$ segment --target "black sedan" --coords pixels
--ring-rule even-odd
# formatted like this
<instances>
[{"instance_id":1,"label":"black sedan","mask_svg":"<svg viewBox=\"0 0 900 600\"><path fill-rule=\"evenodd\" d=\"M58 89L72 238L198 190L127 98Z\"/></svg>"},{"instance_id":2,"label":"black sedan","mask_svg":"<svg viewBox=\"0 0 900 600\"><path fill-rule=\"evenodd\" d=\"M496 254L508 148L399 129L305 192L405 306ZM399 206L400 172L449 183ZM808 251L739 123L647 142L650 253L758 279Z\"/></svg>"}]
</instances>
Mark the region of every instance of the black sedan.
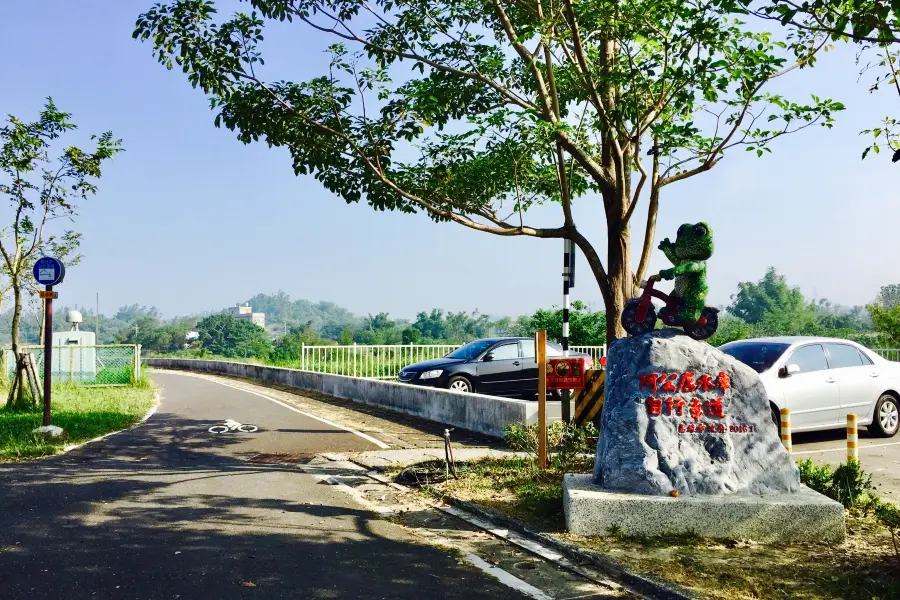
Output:
<instances>
[{"instance_id":1,"label":"black sedan","mask_svg":"<svg viewBox=\"0 0 900 600\"><path fill-rule=\"evenodd\" d=\"M492 395L533 397L537 395L538 368L535 356L534 338L491 338L470 342L442 358L420 362L404 367L399 374L398 381L412 384L445 388L462 392L475 392ZM547 343L547 357L562 357L562 347ZM575 357L587 357L590 365L590 358L588 354L570 351L569 355Z\"/></svg>"}]
</instances>

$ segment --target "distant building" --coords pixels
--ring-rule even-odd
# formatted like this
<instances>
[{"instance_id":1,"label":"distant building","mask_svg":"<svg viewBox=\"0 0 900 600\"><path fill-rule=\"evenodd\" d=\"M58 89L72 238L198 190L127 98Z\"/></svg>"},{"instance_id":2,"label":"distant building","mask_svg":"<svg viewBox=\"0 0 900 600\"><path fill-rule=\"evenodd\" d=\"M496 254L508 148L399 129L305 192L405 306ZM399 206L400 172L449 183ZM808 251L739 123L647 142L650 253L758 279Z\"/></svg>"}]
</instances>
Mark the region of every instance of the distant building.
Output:
<instances>
[{"instance_id":1,"label":"distant building","mask_svg":"<svg viewBox=\"0 0 900 600\"><path fill-rule=\"evenodd\" d=\"M235 319L248 320L261 327L265 328L265 313L256 313L252 311L252 307L247 303L241 304L239 303L235 306L229 308L230 313Z\"/></svg>"}]
</instances>

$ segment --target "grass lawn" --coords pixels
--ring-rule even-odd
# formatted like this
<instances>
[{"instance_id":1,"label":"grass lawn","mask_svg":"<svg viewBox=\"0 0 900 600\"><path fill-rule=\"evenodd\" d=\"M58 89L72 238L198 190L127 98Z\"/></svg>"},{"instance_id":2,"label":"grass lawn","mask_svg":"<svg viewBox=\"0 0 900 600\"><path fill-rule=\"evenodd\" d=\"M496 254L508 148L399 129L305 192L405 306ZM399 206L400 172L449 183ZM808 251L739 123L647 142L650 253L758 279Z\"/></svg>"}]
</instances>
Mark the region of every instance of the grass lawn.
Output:
<instances>
[{"instance_id":1,"label":"grass lawn","mask_svg":"<svg viewBox=\"0 0 900 600\"><path fill-rule=\"evenodd\" d=\"M26 412L0 409L0 462L6 462L58 453L66 445L80 443L107 433L129 427L139 420L152 407L155 391L151 386L133 387L96 387L63 385L54 388L52 395L52 423L64 429L64 435L55 439L45 438L33 434L32 430L41 425L42 413L40 407ZM6 391L1 389L2 397L5 402Z\"/></svg>"},{"instance_id":2,"label":"grass lawn","mask_svg":"<svg viewBox=\"0 0 900 600\"><path fill-rule=\"evenodd\" d=\"M872 517L851 510L847 519L848 539L842 545L806 544L761 545L750 542L711 540L681 536L670 539L638 539L623 537L583 538L566 533L562 505L561 473L551 471L538 471L529 459L487 459L458 466L459 479L422 487L423 492L432 497L466 500L515 519L533 528L610 556L638 571L667 579L690 588L704 597L719 600L766 600L770 599L823 600L900 600L900 556L896 555L889 530ZM443 461L432 464L435 472L443 471Z\"/></svg>"}]
</instances>

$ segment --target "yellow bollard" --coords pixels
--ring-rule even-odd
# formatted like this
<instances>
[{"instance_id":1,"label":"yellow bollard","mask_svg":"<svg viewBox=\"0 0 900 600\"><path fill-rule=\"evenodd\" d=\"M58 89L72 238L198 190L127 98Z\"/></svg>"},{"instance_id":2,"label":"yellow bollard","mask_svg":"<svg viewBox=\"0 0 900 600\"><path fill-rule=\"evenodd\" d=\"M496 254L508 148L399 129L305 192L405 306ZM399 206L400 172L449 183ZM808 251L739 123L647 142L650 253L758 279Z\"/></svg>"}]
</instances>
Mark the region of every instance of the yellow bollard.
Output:
<instances>
[{"instance_id":1,"label":"yellow bollard","mask_svg":"<svg viewBox=\"0 0 900 600\"><path fill-rule=\"evenodd\" d=\"M847 416L847 425L846 429L847 433L847 462L854 461L858 461L858 438L857 415L850 413Z\"/></svg>"},{"instance_id":2,"label":"yellow bollard","mask_svg":"<svg viewBox=\"0 0 900 600\"><path fill-rule=\"evenodd\" d=\"M783 408L780 412L781 437L782 443L788 452L792 454L792 440L791 435L790 412L788 408Z\"/></svg>"}]
</instances>

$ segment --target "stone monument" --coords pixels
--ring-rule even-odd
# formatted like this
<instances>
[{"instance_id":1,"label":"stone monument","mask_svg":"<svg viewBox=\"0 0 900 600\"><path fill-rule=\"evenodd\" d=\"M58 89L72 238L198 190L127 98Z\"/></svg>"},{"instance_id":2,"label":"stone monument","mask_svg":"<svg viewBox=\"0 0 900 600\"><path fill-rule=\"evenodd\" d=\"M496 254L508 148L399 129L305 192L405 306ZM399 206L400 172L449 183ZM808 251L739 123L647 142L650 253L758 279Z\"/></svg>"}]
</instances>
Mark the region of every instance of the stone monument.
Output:
<instances>
[{"instance_id":1,"label":"stone monument","mask_svg":"<svg viewBox=\"0 0 900 600\"><path fill-rule=\"evenodd\" d=\"M604 402L593 475L566 475L564 479L564 506L568 529L577 535L607 535L616 530L639 536L690 533L712 538L749 539L760 542L793 541L842 541L845 535L843 506L801 484L795 461L782 445L764 386L754 370L713 347L674 329L662 329L615 341L609 348Z\"/></svg>"}]
</instances>

